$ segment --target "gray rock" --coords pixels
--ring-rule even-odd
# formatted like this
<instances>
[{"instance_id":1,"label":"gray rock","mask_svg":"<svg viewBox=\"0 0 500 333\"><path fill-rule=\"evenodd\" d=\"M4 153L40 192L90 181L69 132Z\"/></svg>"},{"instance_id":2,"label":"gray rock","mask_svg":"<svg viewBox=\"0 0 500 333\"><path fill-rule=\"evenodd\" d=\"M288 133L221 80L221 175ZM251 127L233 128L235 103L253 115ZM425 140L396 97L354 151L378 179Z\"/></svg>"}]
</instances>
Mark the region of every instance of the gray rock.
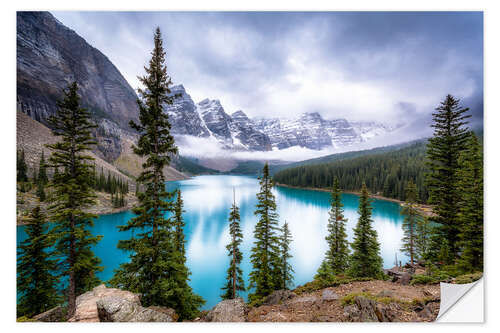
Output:
<instances>
[{"instance_id":1,"label":"gray rock","mask_svg":"<svg viewBox=\"0 0 500 333\"><path fill-rule=\"evenodd\" d=\"M403 272L399 280L399 283L403 285L409 285L410 279L411 281L412 275L410 273L406 272Z\"/></svg>"},{"instance_id":2,"label":"gray rock","mask_svg":"<svg viewBox=\"0 0 500 333\"><path fill-rule=\"evenodd\" d=\"M246 316L247 312L247 308L242 298L235 298L237 299L225 300L220 302L210 311L209 311L205 317L206 320L210 322L244 322L247 320Z\"/></svg>"},{"instance_id":3,"label":"gray rock","mask_svg":"<svg viewBox=\"0 0 500 333\"><path fill-rule=\"evenodd\" d=\"M33 318L34 320L44 322L59 322L65 319L65 313L63 307L59 306L56 307L51 309L35 316Z\"/></svg>"},{"instance_id":4,"label":"gray rock","mask_svg":"<svg viewBox=\"0 0 500 333\"><path fill-rule=\"evenodd\" d=\"M289 290L278 290L267 296L263 303L263 305L271 305L280 304L287 300L291 299L297 296L296 294Z\"/></svg>"},{"instance_id":5,"label":"gray rock","mask_svg":"<svg viewBox=\"0 0 500 333\"><path fill-rule=\"evenodd\" d=\"M379 297L392 297L390 298L394 297L394 292L390 290L383 290L376 295Z\"/></svg>"},{"instance_id":6,"label":"gray rock","mask_svg":"<svg viewBox=\"0 0 500 333\"><path fill-rule=\"evenodd\" d=\"M90 110L100 127L95 133L98 139L96 153L101 152L108 161L118 157L122 148L115 136L106 134L106 129L100 126L103 119L109 119L123 130L130 132L129 121L138 118L137 96L135 92L118 70L105 55L90 45L74 31L66 27L48 12L37 12L19 11L17 17L17 109L34 119L47 125L47 119L57 111L56 101L62 97L62 89L67 87L68 83L75 80L78 82L82 105Z\"/></svg>"},{"instance_id":7,"label":"gray rock","mask_svg":"<svg viewBox=\"0 0 500 333\"><path fill-rule=\"evenodd\" d=\"M357 296L354 300L354 304L344 307L344 314L343 314L347 321L356 322L391 322L396 320L396 310L398 309L398 305L394 303L387 305L374 301L362 296Z\"/></svg>"},{"instance_id":8,"label":"gray rock","mask_svg":"<svg viewBox=\"0 0 500 333\"><path fill-rule=\"evenodd\" d=\"M322 293L322 301L331 301L338 300L339 298L339 297L336 293L329 289L324 289Z\"/></svg>"},{"instance_id":9,"label":"gray rock","mask_svg":"<svg viewBox=\"0 0 500 333\"><path fill-rule=\"evenodd\" d=\"M101 322L173 322L176 318L171 315L172 312L169 313L165 311L158 311L153 308L144 308L139 304L126 299L115 296L108 296L98 300L96 303L99 318Z\"/></svg>"}]
</instances>

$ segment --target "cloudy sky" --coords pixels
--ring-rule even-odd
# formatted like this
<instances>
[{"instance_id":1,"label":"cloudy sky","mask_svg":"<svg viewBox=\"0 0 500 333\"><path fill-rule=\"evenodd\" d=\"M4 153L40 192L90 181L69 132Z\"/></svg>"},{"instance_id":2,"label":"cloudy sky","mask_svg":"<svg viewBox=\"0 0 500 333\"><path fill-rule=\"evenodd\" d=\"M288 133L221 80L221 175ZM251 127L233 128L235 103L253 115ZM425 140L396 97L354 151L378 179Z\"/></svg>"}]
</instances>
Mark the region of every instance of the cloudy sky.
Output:
<instances>
[{"instance_id":1,"label":"cloudy sky","mask_svg":"<svg viewBox=\"0 0 500 333\"><path fill-rule=\"evenodd\" d=\"M204 98L219 99L228 114L241 109L251 116L292 116L298 113L317 111L328 119L343 117L349 120L374 120L388 122L405 122L417 130L425 128L430 119L430 114L448 92L462 99L463 103L471 108L476 122L482 121L483 78L483 17L481 12L388 13L380 12L275 13L213 12L52 12L62 23L71 28L108 56L134 88L138 87L137 75L142 75L151 50L154 27L159 25L164 33L168 70L175 84L182 83L196 103Z\"/></svg>"}]
</instances>

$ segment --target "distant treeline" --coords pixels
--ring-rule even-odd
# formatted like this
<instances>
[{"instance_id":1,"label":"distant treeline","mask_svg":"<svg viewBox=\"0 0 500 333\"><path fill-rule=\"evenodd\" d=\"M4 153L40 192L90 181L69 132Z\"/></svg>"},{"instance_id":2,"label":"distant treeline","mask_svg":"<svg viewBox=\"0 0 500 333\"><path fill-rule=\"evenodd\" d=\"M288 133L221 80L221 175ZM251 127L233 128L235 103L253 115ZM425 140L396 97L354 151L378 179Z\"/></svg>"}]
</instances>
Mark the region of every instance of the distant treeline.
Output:
<instances>
[{"instance_id":1,"label":"distant treeline","mask_svg":"<svg viewBox=\"0 0 500 333\"><path fill-rule=\"evenodd\" d=\"M334 161L327 163L295 167L283 170L274 174L274 180L279 183L292 186L322 188L330 188L334 178L338 178L342 189L348 191L359 191L364 181L371 193L382 195L386 197L405 201L405 186L410 179L417 184L420 201L427 202L428 192L424 180L427 169L425 162L427 141L421 141L407 147L393 151Z\"/></svg>"}]
</instances>

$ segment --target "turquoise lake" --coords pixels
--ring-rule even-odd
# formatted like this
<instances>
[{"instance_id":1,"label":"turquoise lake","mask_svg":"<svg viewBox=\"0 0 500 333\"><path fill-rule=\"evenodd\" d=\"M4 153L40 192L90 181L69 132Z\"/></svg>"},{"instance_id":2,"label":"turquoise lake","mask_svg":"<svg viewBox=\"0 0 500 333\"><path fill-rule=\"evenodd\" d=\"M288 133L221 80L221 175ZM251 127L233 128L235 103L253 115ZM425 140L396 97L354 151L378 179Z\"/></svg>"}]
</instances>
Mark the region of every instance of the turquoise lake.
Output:
<instances>
[{"instance_id":1,"label":"turquoise lake","mask_svg":"<svg viewBox=\"0 0 500 333\"><path fill-rule=\"evenodd\" d=\"M186 180L168 183L168 189L180 188L184 201L187 262L191 272L190 286L207 301L203 309L211 308L220 301L220 289L224 282L229 261L225 246L229 243L228 222L229 210L233 200L233 188L235 189L237 205L240 207L241 223L244 239L241 247L244 256L242 267L246 282L251 269L249 256L253 241L253 232L257 219L254 213L259 186L257 178L242 176L200 176ZM324 192L277 187L274 190L278 209L280 225L287 220L294 240L291 245L292 263L295 272L294 279L295 286L311 281L324 256L327 247L325 239L327 227L330 193ZM98 275L104 282L113 275L113 270L128 259L127 254L117 249L118 240L130 238L131 232L118 232L117 226L125 224L134 214L127 212L99 216L92 230L94 234L104 236L94 250L97 256L101 258L105 270ZM374 227L378 234L385 269L393 266L396 251L399 260L405 263L408 259L399 251L403 234L401 224L403 220L398 203L381 200L372 200ZM352 230L357 221L358 196L351 194L343 194L342 199L344 206L349 241L352 241L353 234ZM17 245L27 237L23 226L17 226Z\"/></svg>"}]
</instances>

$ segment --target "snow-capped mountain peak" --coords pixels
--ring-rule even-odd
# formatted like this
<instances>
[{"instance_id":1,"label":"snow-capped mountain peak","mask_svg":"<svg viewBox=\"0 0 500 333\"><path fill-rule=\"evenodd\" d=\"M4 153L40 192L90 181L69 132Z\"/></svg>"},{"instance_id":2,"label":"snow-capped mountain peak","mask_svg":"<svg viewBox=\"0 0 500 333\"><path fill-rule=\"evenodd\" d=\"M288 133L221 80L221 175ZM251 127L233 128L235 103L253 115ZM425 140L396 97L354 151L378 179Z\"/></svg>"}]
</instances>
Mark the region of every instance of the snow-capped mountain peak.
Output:
<instances>
[{"instance_id":1,"label":"snow-capped mountain peak","mask_svg":"<svg viewBox=\"0 0 500 333\"><path fill-rule=\"evenodd\" d=\"M173 105L165 105L164 109L169 114L173 135L190 135L200 137L207 137L212 136L228 149L265 151L279 149L284 149L295 146L305 147L310 149L319 150L329 147L343 147L366 141L378 136L386 134L400 127L373 122L351 122L342 118L329 120L323 118L319 112L305 112L295 117L285 118L281 117L269 118L249 118L241 109L229 115L225 111L220 100L207 98L195 104L182 85L171 87L172 95L179 95L174 101Z\"/></svg>"}]
</instances>

